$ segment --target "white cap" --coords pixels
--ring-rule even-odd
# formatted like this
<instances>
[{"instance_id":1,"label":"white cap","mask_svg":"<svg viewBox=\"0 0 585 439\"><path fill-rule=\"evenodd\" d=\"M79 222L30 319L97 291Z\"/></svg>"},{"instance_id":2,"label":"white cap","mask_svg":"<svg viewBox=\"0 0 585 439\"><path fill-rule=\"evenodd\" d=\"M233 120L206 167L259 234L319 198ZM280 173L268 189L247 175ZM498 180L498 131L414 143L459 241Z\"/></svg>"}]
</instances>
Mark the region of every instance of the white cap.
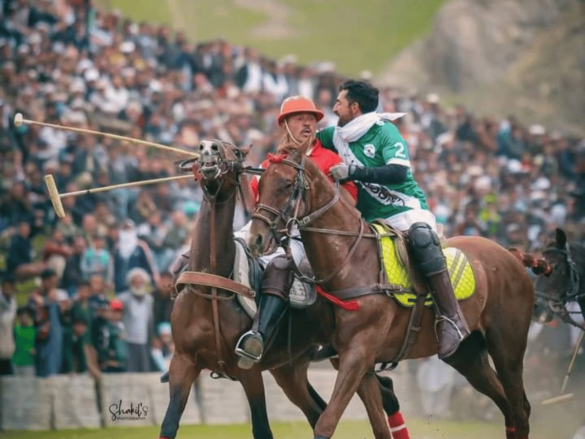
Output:
<instances>
[{"instance_id":1,"label":"white cap","mask_svg":"<svg viewBox=\"0 0 585 439\"><path fill-rule=\"evenodd\" d=\"M431 93L427 95L426 99L428 103L434 104L438 104L440 100L439 95L435 93Z\"/></svg>"},{"instance_id":2,"label":"white cap","mask_svg":"<svg viewBox=\"0 0 585 439\"><path fill-rule=\"evenodd\" d=\"M96 81L98 80L100 76L99 71L95 68L92 67L85 71L84 75L85 79L87 82Z\"/></svg>"},{"instance_id":3,"label":"white cap","mask_svg":"<svg viewBox=\"0 0 585 439\"><path fill-rule=\"evenodd\" d=\"M546 133L546 129L541 125L535 124L530 126L529 130L528 130L530 134L536 136L543 135Z\"/></svg>"},{"instance_id":4,"label":"white cap","mask_svg":"<svg viewBox=\"0 0 585 439\"><path fill-rule=\"evenodd\" d=\"M130 41L126 41L122 43L121 43L119 47L120 51L123 53L131 53L135 51L136 47L134 42Z\"/></svg>"}]
</instances>

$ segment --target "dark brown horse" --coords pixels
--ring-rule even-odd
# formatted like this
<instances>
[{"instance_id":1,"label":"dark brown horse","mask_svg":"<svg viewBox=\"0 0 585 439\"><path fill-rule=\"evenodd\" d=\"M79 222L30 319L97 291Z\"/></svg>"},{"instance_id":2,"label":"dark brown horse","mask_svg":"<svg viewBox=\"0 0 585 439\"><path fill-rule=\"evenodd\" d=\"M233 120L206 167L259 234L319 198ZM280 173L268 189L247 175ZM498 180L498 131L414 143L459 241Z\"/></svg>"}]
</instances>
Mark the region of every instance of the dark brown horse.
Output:
<instances>
[{"instance_id":1,"label":"dark brown horse","mask_svg":"<svg viewBox=\"0 0 585 439\"><path fill-rule=\"evenodd\" d=\"M476 289L474 295L460 304L473 333L463 341L449 364L465 376L476 389L493 400L504 415L507 439L528 439L530 406L525 394L523 380L523 360L534 301L534 290L531 280L522 264L509 252L492 241L475 237L457 237L448 240L446 245L460 249L469 259L476 278ZM362 235L368 227L355 209L336 196L336 189L312 161L290 149L285 149L269 166L260 180L260 195L250 232L249 245L255 254L269 253L287 225L295 222L299 224L307 255L317 279L328 279L321 286L334 296L336 291L352 289L363 292L365 287L374 289L379 280L380 264L376 240ZM355 312L335 307L335 329L331 342L339 355L339 372L330 402L314 429L315 438L330 438L361 379L378 362L391 362L400 350L411 312L383 294L369 294L358 297L359 310ZM437 353L437 342L434 331L435 317L431 309L425 309L420 334L405 358L429 357ZM492 358L496 371L489 364L488 355Z\"/></svg>"},{"instance_id":2,"label":"dark brown horse","mask_svg":"<svg viewBox=\"0 0 585 439\"><path fill-rule=\"evenodd\" d=\"M573 318L566 308L566 303L575 301L579 303L582 315L585 320L585 246L575 243L569 244L565 232L561 229L557 229L555 239L541 253L552 270L549 276L538 276L535 284L536 302L535 313L540 314L546 314L549 321L554 313L566 322L581 327Z\"/></svg>"},{"instance_id":3,"label":"dark brown horse","mask_svg":"<svg viewBox=\"0 0 585 439\"><path fill-rule=\"evenodd\" d=\"M306 311L293 310L290 352L292 360L290 364L286 330L280 330L269 353L258 365L246 370L238 368L234 348L237 340L253 323L232 294L221 287L232 271L235 257L235 246L233 236L233 222L236 204L236 196L246 151L218 141L205 141L200 144L199 177L205 196L198 217L191 245L189 268L191 272L213 274L218 277L203 278L203 284L187 285L176 298L171 318L172 330L176 350L169 369L170 402L161 428L160 438L174 438L193 383L205 368L238 381L242 384L250 405L254 438L271 439L272 435L267 416L262 370L269 370L289 399L303 411L313 428L327 405L308 382L307 371L315 346L326 342L325 330L331 323L331 318L322 318L323 314L332 315L329 304L321 301ZM399 405L393 393L391 379L369 376L361 386L360 396L365 404L376 438L391 439L382 407L382 398L387 415L398 413ZM214 289L206 285L218 281L220 286Z\"/></svg>"}]
</instances>

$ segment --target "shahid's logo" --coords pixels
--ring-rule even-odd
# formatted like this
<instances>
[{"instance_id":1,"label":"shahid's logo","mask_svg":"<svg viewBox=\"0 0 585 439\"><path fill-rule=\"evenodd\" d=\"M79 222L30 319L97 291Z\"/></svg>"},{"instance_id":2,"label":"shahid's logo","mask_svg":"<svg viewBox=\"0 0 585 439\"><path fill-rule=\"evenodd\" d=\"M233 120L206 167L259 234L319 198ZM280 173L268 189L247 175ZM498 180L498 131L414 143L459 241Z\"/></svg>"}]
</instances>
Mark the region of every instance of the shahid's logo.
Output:
<instances>
[{"instance_id":1,"label":"shahid's logo","mask_svg":"<svg viewBox=\"0 0 585 439\"><path fill-rule=\"evenodd\" d=\"M372 144L366 144L364 147L364 154L368 157L373 158L375 155L376 149L375 151L375 146Z\"/></svg>"}]
</instances>

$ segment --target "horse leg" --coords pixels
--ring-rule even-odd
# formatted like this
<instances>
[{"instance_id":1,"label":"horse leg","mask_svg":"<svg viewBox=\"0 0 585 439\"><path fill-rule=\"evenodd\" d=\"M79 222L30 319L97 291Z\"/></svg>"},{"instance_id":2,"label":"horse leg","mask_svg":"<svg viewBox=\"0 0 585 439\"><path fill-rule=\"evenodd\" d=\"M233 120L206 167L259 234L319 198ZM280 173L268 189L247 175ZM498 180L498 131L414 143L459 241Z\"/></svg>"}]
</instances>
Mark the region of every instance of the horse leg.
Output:
<instances>
[{"instance_id":1,"label":"horse leg","mask_svg":"<svg viewBox=\"0 0 585 439\"><path fill-rule=\"evenodd\" d=\"M366 409L375 437L380 438L390 437L394 439L410 439L410 435L400 411L400 406L397 398L394 393L393 382L390 377L384 377L374 374L366 374L357 392ZM377 409L380 405L380 401L376 394L381 393L381 402L388 421L386 425L386 420L380 421L380 415L376 413ZM339 368L339 362L338 358L330 358L330 362L337 371ZM373 375L376 379L375 385L378 390L374 390L369 379L370 375ZM388 425L389 425L392 435L388 437Z\"/></svg>"},{"instance_id":2,"label":"horse leg","mask_svg":"<svg viewBox=\"0 0 585 439\"><path fill-rule=\"evenodd\" d=\"M457 352L446 362L460 372L476 390L492 399L505 417L506 435L507 439L515 439L514 418L502 384L494 370L489 363L485 340L480 333L476 331L461 343L460 347Z\"/></svg>"},{"instance_id":3,"label":"horse leg","mask_svg":"<svg viewBox=\"0 0 585 439\"><path fill-rule=\"evenodd\" d=\"M176 354L171 361L169 371L169 380L170 400L161 428L159 439L171 439L175 438L179 427L179 422L187 402L193 382L198 378L201 370L198 366L193 364L190 359L186 355Z\"/></svg>"},{"instance_id":4,"label":"horse leg","mask_svg":"<svg viewBox=\"0 0 585 439\"><path fill-rule=\"evenodd\" d=\"M386 421L386 417L383 408L382 394L380 389L378 380L373 372L364 375L357 389L357 393L362 401L366 409L375 439L391 439L393 437Z\"/></svg>"},{"instance_id":5,"label":"horse leg","mask_svg":"<svg viewBox=\"0 0 585 439\"><path fill-rule=\"evenodd\" d=\"M530 405L526 396L523 380L523 362L527 341L526 332L517 330L513 331L508 331L505 335L505 342L504 336L499 330L489 329L486 333L486 337L488 345L488 350L492 358L500 380L502 383L512 411L516 433L518 439L528 439L529 435L529 427Z\"/></svg>"},{"instance_id":6,"label":"horse leg","mask_svg":"<svg viewBox=\"0 0 585 439\"><path fill-rule=\"evenodd\" d=\"M254 366L253 368L241 371L240 381L247 397L251 413L251 418L254 439L273 439L273 435L271 431L267 411L264 383L260 369Z\"/></svg>"},{"instance_id":7,"label":"horse leg","mask_svg":"<svg viewBox=\"0 0 585 439\"><path fill-rule=\"evenodd\" d=\"M318 421L314 431L314 439L325 439L329 438L333 435L341 417L351 399L358 389L368 369L374 365L374 349L368 347L366 341L375 340L375 335L368 336L371 331L365 331L358 337L354 337L341 353L339 351L339 369L334 388L329 404Z\"/></svg>"},{"instance_id":8,"label":"horse leg","mask_svg":"<svg viewBox=\"0 0 585 439\"><path fill-rule=\"evenodd\" d=\"M323 411L327 405L313 387L309 384L307 373L310 363L306 362L304 363L297 363L292 365L286 364L270 371L277 383L282 389L289 400L303 412L312 428L314 428Z\"/></svg>"},{"instance_id":9,"label":"horse leg","mask_svg":"<svg viewBox=\"0 0 585 439\"><path fill-rule=\"evenodd\" d=\"M382 401L384 409L388 418L388 422L393 439L410 439L410 434L400 410L400 405L398 399L395 394L392 379L389 377L384 377L376 375L382 397Z\"/></svg>"}]
</instances>

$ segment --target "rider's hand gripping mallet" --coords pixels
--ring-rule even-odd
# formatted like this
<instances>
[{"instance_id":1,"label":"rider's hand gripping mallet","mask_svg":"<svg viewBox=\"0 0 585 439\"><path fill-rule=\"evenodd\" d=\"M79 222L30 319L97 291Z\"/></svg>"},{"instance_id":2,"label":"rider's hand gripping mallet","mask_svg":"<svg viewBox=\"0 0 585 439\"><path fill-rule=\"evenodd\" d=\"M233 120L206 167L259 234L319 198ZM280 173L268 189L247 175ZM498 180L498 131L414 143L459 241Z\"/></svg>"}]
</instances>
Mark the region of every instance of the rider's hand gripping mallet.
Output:
<instances>
[{"instance_id":1,"label":"rider's hand gripping mallet","mask_svg":"<svg viewBox=\"0 0 585 439\"><path fill-rule=\"evenodd\" d=\"M579 351L583 342L585 335L585 329L582 328L581 332L578 339L566 374L564 378L560 393L562 395L555 397L543 401L542 405L549 405L568 400L572 399L574 396L573 392L565 395L563 393L565 390L568 383L569 378L572 371Z\"/></svg>"},{"instance_id":2,"label":"rider's hand gripping mallet","mask_svg":"<svg viewBox=\"0 0 585 439\"><path fill-rule=\"evenodd\" d=\"M138 186L182 179L193 178L193 175L184 175L155 179L126 183L83 190L61 194L59 194L53 175L50 174L45 176L45 181L53 207L58 217L61 218L65 217L64 207L62 203L62 198L104 192L120 188Z\"/></svg>"},{"instance_id":3,"label":"rider's hand gripping mallet","mask_svg":"<svg viewBox=\"0 0 585 439\"><path fill-rule=\"evenodd\" d=\"M193 157L199 157L198 153L164 145L157 143L147 141L114 134L101 132L82 128L71 127L60 125L41 122L24 119L22 113L16 113L14 120L14 126L19 127L23 124L36 125L54 128L58 129L86 134L98 135L115 139L153 147L170 152L176 153Z\"/></svg>"}]
</instances>

